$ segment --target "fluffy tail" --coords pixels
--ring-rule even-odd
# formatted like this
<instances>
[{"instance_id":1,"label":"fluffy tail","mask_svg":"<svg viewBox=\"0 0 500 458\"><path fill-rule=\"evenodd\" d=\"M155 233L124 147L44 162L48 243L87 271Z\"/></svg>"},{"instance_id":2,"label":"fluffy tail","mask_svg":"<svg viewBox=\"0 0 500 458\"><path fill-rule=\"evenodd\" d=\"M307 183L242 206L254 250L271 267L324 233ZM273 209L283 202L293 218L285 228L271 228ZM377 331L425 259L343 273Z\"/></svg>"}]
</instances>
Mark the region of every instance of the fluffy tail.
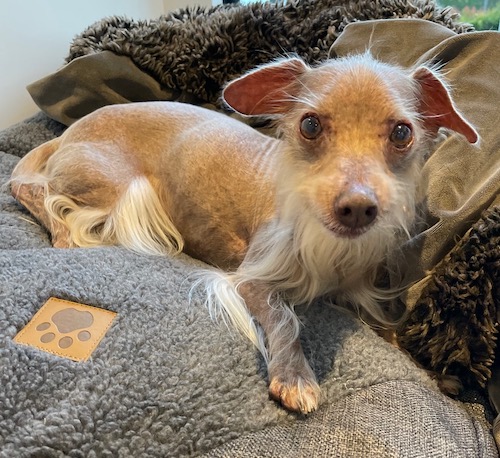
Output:
<instances>
[{"instance_id":1,"label":"fluffy tail","mask_svg":"<svg viewBox=\"0 0 500 458\"><path fill-rule=\"evenodd\" d=\"M150 255L178 254L183 248L183 240L181 235L175 227L171 219L166 213L154 189L146 177L138 177L133 179L124 193L111 210L80 206L69 197L59 194L47 196L45 200L46 209L50 216L64 224L69 228L72 240L77 246L86 247L119 244L133 251Z\"/></svg>"},{"instance_id":2,"label":"fluffy tail","mask_svg":"<svg viewBox=\"0 0 500 458\"><path fill-rule=\"evenodd\" d=\"M242 297L238 292L238 285L239 281L236 274L213 270L205 270L193 275L194 283L191 289L190 298L195 290L202 289L206 297L205 302L212 319L216 320L220 318L229 329L235 328L252 342L261 353L266 361L268 361L268 356L263 333L248 310Z\"/></svg>"}]
</instances>

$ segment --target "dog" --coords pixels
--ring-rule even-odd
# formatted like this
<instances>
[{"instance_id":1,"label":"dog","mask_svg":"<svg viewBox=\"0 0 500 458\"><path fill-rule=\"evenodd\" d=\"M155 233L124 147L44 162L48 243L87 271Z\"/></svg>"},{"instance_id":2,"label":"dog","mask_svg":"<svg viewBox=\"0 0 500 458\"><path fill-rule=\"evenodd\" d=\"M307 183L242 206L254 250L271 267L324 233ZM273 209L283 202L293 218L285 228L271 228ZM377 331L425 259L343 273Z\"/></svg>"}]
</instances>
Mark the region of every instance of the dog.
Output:
<instances>
[{"instance_id":1,"label":"dog","mask_svg":"<svg viewBox=\"0 0 500 458\"><path fill-rule=\"evenodd\" d=\"M377 61L367 54L326 61L313 67L296 57L283 58L255 69L228 83L221 94L225 103L243 117L270 117L277 127L277 138L267 137L238 120L200 107L171 102L149 102L103 107L75 123L61 136L34 149L18 163L11 177L11 194L50 231L54 247L82 247L119 244L141 253L166 255L183 251L218 268L202 275L211 314L221 315L255 343L267 362L270 396L289 410L306 414L318 408L320 388L305 357L299 340L300 322L293 308L324 295L334 295L336 303L354 307L381 325L390 322L383 302L395 292L377 287L377 276L384 261L412 231L421 194L420 171L440 127L451 129L475 144L479 138L473 126L457 111L442 77L433 69L423 66L408 70Z\"/></svg>"}]
</instances>

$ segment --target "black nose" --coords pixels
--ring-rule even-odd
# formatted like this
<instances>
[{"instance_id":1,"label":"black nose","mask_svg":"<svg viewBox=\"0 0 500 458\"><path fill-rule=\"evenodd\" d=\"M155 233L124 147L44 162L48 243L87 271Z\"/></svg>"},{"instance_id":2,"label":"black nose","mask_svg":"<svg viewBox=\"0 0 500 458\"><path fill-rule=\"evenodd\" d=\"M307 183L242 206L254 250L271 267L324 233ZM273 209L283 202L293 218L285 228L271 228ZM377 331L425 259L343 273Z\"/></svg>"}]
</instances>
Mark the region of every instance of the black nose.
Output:
<instances>
[{"instance_id":1,"label":"black nose","mask_svg":"<svg viewBox=\"0 0 500 458\"><path fill-rule=\"evenodd\" d=\"M362 189L364 190L354 190L345 192L339 196L334 205L335 215L339 223L350 229L361 229L371 224L376 219L378 212L377 199L371 191Z\"/></svg>"}]
</instances>

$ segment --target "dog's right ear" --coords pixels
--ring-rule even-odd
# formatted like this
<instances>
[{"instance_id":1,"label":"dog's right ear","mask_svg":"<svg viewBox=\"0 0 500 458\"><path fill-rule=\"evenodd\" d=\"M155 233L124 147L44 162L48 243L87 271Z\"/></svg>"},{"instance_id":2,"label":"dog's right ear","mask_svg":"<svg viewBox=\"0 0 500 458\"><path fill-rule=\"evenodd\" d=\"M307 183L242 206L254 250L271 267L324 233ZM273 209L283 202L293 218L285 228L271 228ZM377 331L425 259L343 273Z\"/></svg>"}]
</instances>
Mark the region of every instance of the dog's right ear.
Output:
<instances>
[{"instance_id":1,"label":"dog's right ear","mask_svg":"<svg viewBox=\"0 0 500 458\"><path fill-rule=\"evenodd\" d=\"M431 70L425 67L421 67L413 73L413 77L420 87L420 105L419 110L422 116L425 127L431 132L437 133L437 130L441 127L445 127L461 134L471 143L477 143L479 139L478 133L474 128L457 110L454 105L446 86L439 76Z\"/></svg>"},{"instance_id":2,"label":"dog's right ear","mask_svg":"<svg viewBox=\"0 0 500 458\"><path fill-rule=\"evenodd\" d=\"M286 110L288 104L293 96L293 88L298 78L310 68L300 58L290 58L267 64L249 72L228 84L223 91L222 96L225 102L236 111L245 115L268 115L279 114Z\"/></svg>"}]
</instances>

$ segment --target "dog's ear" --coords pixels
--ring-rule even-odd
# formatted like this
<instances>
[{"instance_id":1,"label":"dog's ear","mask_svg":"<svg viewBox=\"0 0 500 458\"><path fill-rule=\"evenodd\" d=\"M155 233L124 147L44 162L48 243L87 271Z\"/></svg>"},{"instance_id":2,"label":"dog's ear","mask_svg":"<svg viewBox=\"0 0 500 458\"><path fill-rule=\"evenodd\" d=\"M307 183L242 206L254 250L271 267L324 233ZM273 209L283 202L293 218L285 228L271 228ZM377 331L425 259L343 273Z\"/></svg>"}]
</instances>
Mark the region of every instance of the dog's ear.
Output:
<instances>
[{"instance_id":1,"label":"dog's ear","mask_svg":"<svg viewBox=\"0 0 500 458\"><path fill-rule=\"evenodd\" d=\"M300 58L289 58L265 65L254 70L229 83L223 91L222 97L227 104L236 111L245 115L269 115L278 114L286 110L287 103L293 95L292 91L298 77L308 70L307 66Z\"/></svg>"},{"instance_id":2,"label":"dog's ear","mask_svg":"<svg viewBox=\"0 0 500 458\"><path fill-rule=\"evenodd\" d=\"M451 99L449 92L445 85L435 73L426 67L420 67L413 73L413 77L420 87L420 104L419 111L423 118L425 127L430 131L436 133L440 127L444 127L464 135L470 143L476 143L479 137L474 127L465 120L457 111Z\"/></svg>"}]
</instances>

